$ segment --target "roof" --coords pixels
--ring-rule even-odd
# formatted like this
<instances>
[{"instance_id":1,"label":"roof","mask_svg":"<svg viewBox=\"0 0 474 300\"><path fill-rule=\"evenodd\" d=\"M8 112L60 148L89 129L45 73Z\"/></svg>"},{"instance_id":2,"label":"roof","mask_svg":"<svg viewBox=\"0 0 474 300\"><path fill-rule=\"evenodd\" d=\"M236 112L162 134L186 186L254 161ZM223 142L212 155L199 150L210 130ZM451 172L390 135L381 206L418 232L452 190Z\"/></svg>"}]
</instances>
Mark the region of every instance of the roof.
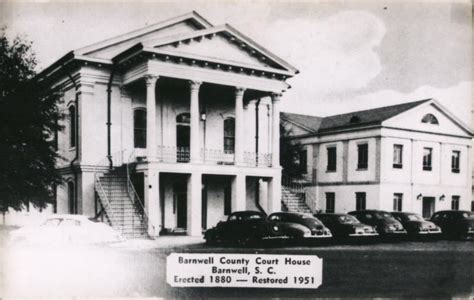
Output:
<instances>
[{"instance_id":1,"label":"roof","mask_svg":"<svg viewBox=\"0 0 474 300\"><path fill-rule=\"evenodd\" d=\"M432 98L418 101L389 106L381 107L372 109L364 110L324 117L311 116L298 114L286 113L281 113L281 118L295 124L300 127L306 129L311 133L323 133L343 129L362 128L375 125L381 125L382 122L422 104L432 100Z\"/></svg>"}]
</instances>

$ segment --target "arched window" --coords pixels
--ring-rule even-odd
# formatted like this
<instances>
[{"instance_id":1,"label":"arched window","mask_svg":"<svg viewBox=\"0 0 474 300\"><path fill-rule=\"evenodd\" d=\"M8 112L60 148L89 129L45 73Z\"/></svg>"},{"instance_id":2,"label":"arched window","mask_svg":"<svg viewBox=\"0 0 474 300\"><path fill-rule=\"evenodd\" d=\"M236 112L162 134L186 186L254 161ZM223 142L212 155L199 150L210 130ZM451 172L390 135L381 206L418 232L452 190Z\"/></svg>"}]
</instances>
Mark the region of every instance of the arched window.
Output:
<instances>
[{"instance_id":1,"label":"arched window","mask_svg":"<svg viewBox=\"0 0 474 300\"><path fill-rule=\"evenodd\" d=\"M146 148L146 130L147 132L146 125L147 121L146 116L146 110L144 109L137 109L135 110L134 111L134 148Z\"/></svg>"},{"instance_id":2,"label":"arched window","mask_svg":"<svg viewBox=\"0 0 474 300\"><path fill-rule=\"evenodd\" d=\"M425 123L438 125L439 123L436 117L432 114L426 114L422 119L422 123Z\"/></svg>"},{"instance_id":3,"label":"arched window","mask_svg":"<svg viewBox=\"0 0 474 300\"><path fill-rule=\"evenodd\" d=\"M235 137L235 119L230 117L231 118L226 118L224 121L224 152L227 153L234 153Z\"/></svg>"},{"instance_id":4,"label":"arched window","mask_svg":"<svg viewBox=\"0 0 474 300\"><path fill-rule=\"evenodd\" d=\"M77 122L76 115L76 109L74 105L72 105L68 107L69 113L70 124L69 128L70 146L71 147L75 147L76 145Z\"/></svg>"},{"instance_id":5,"label":"arched window","mask_svg":"<svg viewBox=\"0 0 474 300\"><path fill-rule=\"evenodd\" d=\"M75 214L77 213L77 209L75 195L75 189L74 184L71 180L67 183L68 199L69 213L71 214Z\"/></svg>"},{"instance_id":6,"label":"arched window","mask_svg":"<svg viewBox=\"0 0 474 300\"><path fill-rule=\"evenodd\" d=\"M189 124L190 122L190 113L183 113L179 114L176 118L176 122L182 124Z\"/></svg>"}]
</instances>

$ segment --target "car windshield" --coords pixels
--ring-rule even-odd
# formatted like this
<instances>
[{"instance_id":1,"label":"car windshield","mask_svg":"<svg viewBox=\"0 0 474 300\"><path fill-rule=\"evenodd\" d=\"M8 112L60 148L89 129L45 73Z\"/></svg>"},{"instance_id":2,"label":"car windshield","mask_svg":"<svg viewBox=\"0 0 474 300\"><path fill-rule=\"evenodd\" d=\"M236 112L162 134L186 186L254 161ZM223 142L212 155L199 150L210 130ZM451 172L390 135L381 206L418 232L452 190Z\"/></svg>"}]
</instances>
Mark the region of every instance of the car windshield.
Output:
<instances>
[{"instance_id":1,"label":"car windshield","mask_svg":"<svg viewBox=\"0 0 474 300\"><path fill-rule=\"evenodd\" d=\"M360 223L354 216L348 215L342 215L344 216L339 216L338 219L341 223L346 224L356 224Z\"/></svg>"},{"instance_id":2,"label":"car windshield","mask_svg":"<svg viewBox=\"0 0 474 300\"><path fill-rule=\"evenodd\" d=\"M263 219L263 217L259 214L235 214L230 217L230 220L240 220L238 221L248 220Z\"/></svg>"},{"instance_id":3,"label":"car windshield","mask_svg":"<svg viewBox=\"0 0 474 300\"><path fill-rule=\"evenodd\" d=\"M394 219L394 218L390 213L384 212L375 212L375 215L377 219Z\"/></svg>"},{"instance_id":4,"label":"car windshield","mask_svg":"<svg viewBox=\"0 0 474 300\"><path fill-rule=\"evenodd\" d=\"M474 213L472 212L465 212L462 214L463 218L468 219L474 219Z\"/></svg>"},{"instance_id":5,"label":"car windshield","mask_svg":"<svg viewBox=\"0 0 474 300\"><path fill-rule=\"evenodd\" d=\"M413 214L410 214L406 215L406 218L410 221L424 221L424 219L419 215Z\"/></svg>"},{"instance_id":6,"label":"car windshield","mask_svg":"<svg viewBox=\"0 0 474 300\"><path fill-rule=\"evenodd\" d=\"M302 219L305 221L313 221L314 223L314 224L318 225L322 225L320 221L316 218L311 215L301 215Z\"/></svg>"}]
</instances>

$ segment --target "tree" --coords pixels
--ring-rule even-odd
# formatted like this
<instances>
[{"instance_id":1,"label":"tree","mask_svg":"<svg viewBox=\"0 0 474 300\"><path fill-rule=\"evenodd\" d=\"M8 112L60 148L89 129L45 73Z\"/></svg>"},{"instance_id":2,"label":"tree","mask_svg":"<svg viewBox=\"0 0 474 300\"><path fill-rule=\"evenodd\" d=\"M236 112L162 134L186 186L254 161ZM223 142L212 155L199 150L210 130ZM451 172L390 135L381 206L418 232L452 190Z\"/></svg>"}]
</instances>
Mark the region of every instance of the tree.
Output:
<instances>
[{"instance_id":1,"label":"tree","mask_svg":"<svg viewBox=\"0 0 474 300\"><path fill-rule=\"evenodd\" d=\"M280 161L283 171L282 169L282 174L293 178L297 178L301 176L300 155L303 148L299 142L292 141L290 138L292 135L292 133L288 126L285 126L284 120L280 125Z\"/></svg>"},{"instance_id":2,"label":"tree","mask_svg":"<svg viewBox=\"0 0 474 300\"><path fill-rule=\"evenodd\" d=\"M32 50L32 43L17 37L11 42L7 39L4 27L0 32L0 176L0 210L5 211L10 208L21 210L23 204L31 203L36 207L43 208L54 200L54 187L61 183L60 177L55 167L55 163L58 158L55 147L54 133L61 129L57 122L62 118L62 114L56 109L61 97L60 91L40 83L35 76L36 58Z\"/></svg>"}]
</instances>

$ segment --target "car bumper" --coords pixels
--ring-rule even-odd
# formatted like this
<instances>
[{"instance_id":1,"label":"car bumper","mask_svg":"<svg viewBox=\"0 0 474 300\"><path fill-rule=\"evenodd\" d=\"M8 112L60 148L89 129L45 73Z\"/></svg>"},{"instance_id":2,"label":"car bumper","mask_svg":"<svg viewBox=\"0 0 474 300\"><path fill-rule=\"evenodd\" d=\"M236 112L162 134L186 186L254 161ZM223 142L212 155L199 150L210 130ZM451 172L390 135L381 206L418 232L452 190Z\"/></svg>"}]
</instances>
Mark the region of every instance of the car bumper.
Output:
<instances>
[{"instance_id":1,"label":"car bumper","mask_svg":"<svg viewBox=\"0 0 474 300\"><path fill-rule=\"evenodd\" d=\"M366 232L362 233L359 233L349 234L350 237L358 237L373 236L378 236L378 233L374 232L370 233Z\"/></svg>"}]
</instances>

